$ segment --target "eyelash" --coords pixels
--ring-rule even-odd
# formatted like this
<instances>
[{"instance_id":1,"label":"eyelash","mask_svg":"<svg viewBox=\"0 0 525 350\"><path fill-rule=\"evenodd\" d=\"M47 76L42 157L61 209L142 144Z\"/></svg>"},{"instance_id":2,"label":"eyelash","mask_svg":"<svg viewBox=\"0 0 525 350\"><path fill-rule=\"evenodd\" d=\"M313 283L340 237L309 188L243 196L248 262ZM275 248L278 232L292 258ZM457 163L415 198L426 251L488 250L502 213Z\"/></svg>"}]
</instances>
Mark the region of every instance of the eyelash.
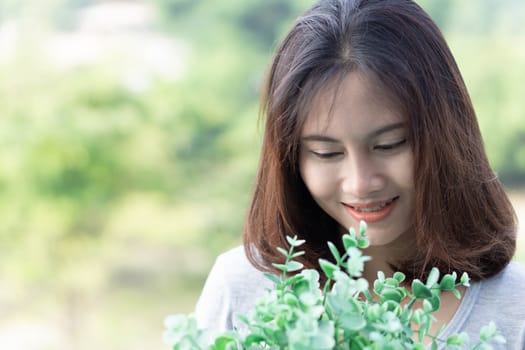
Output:
<instances>
[{"instance_id":1,"label":"eyelash","mask_svg":"<svg viewBox=\"0 0 525 350\"><path fill-rule=\"evenodd\" d=\"M313 151L310 152L315 155L317 157L321 159L330 159L342 154L342 152L334 152L324 153L320 153Z\"/></svg>"},{"instance_id":2,"label":"eyelash","mask_svg":"<svg viewBox=\"0 0 525 350\"><path fill-rule=\"evenodd\" d=\"M397 142L390 144L380 145L374 146L375 151L376 150L383 151L389 151L394 149L403 145L407 142L407 139L404 139ZM330 159L340 155L344 153L342 152L335 152L321 153L313 151L310 152L320 159Z\"/></svg>"},{"instance_id":3,"label":"eyelash","mask_svg":"<svg viewBox=\"0 0 525 350\"><path fill-rule=\"evenodd\" d=\"M387 151L396 148L405 144L407 140L406 139L402 139L404 140L401 140L392 144L380 145L375 146L374 149Z\"/></svg>"}]
</instances>

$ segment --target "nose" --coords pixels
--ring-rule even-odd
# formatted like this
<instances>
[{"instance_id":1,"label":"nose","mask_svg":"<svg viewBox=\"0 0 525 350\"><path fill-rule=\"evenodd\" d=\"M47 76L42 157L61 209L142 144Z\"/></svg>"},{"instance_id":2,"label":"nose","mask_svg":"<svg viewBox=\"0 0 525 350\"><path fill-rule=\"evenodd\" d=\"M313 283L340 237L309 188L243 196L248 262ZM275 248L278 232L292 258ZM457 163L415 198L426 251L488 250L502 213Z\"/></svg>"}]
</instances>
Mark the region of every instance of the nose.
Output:
<instances>
[{"instance_id":1,"label":"nose","mask_svg":"<svg viewBox=\"0 0 525 350\"><path fill-rule=\"evenodd\" d=\"M370 197L370 195L383 189L386 185L386 177L381 166L375 162L366 155L360 155L356 154L351 156L347 156L345 160L344 165L341 169L341 190L353 198L357 199Z\"/></svg>"}]
</instances>

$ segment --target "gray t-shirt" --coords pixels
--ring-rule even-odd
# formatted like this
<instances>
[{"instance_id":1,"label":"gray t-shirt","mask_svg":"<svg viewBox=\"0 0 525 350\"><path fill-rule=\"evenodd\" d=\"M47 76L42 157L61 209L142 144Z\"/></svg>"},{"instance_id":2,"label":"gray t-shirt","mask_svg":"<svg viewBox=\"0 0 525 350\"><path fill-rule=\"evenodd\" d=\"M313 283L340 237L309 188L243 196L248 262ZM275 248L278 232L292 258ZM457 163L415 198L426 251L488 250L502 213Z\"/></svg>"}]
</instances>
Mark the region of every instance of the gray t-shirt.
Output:
<instances>
[{"instance_id":1,"label":"gray t-shirt","mask_svg":"<svg viewBox=\"0 0 525 350\"><path fill-rule=\"evenodd\" d=\"M459 308L442 335L443 339L454 333L466 332L474 343L478 338L481 327L494 320L498 329L506 339L506 344L493 344L495 349L525 350L525 266L517 263L510 263L504 270L495 276L480 282L474 283L466 290ZM200 327L213 331L219 332L235 329L241 330L247 327L235 316L239 314L248 315L258 300L265 295L267 289L273 289L274 284L250 264L246 257L243 247L241 246L224 253L218 257L209 275L195 309L195 316Z\"/></svg>"}]
</instances>

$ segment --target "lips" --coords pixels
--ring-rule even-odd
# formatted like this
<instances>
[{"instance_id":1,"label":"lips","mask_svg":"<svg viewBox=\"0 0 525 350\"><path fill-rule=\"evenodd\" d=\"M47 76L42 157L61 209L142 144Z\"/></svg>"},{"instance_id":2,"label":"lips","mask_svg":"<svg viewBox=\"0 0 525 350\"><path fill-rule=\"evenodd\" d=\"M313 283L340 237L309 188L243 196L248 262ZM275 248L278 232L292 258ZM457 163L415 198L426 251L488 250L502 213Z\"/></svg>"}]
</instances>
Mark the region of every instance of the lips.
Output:
<instances>
[{"instance_id":1,"label":"lips","mask_svg":"<svg viewBox=\"0 0 525 350\"><path fill-rule=\"evenodd\" d=\"M397 203L398 196L397 196L388 200L384 201L369 203L358 203L349 204L343 203L344 207L352 217L356 220L361 220L370 223L380 221L384 219L392 212L395 207Z\"/></svg>"}]
</instances>

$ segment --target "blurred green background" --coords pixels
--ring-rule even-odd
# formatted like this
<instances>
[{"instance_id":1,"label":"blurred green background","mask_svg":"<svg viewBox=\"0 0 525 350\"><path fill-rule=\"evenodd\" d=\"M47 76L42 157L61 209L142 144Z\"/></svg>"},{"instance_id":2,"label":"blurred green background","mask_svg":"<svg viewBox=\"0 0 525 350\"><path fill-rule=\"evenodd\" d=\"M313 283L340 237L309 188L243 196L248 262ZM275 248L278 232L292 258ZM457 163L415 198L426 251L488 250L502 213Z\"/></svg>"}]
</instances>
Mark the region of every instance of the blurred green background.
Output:
<instances>
[{"instance_id":1,"label":"blurred green background","mask_svg":"<svg viewBox=\"0 0 525 350\"><path fill-rule=\"evenodd\" d=\"M1 0L0 7L0 316L0 348L18 350L161 349L162 321L167 314L191 311L216 254L240 243L240 235L258 159L261 131L257 124L259 89L273 50L292 22L313 1L299 0L133 0L106 1L84 0ZM525 219L525 112L523 106L525 67L525 3L519 0L420 0L420 4L431 13L444 32L462 70L478 114L490 160L507 187L523 224ZM525 262L525 249L522 239L516 260Z\"/></svg>"}]
</instances>

